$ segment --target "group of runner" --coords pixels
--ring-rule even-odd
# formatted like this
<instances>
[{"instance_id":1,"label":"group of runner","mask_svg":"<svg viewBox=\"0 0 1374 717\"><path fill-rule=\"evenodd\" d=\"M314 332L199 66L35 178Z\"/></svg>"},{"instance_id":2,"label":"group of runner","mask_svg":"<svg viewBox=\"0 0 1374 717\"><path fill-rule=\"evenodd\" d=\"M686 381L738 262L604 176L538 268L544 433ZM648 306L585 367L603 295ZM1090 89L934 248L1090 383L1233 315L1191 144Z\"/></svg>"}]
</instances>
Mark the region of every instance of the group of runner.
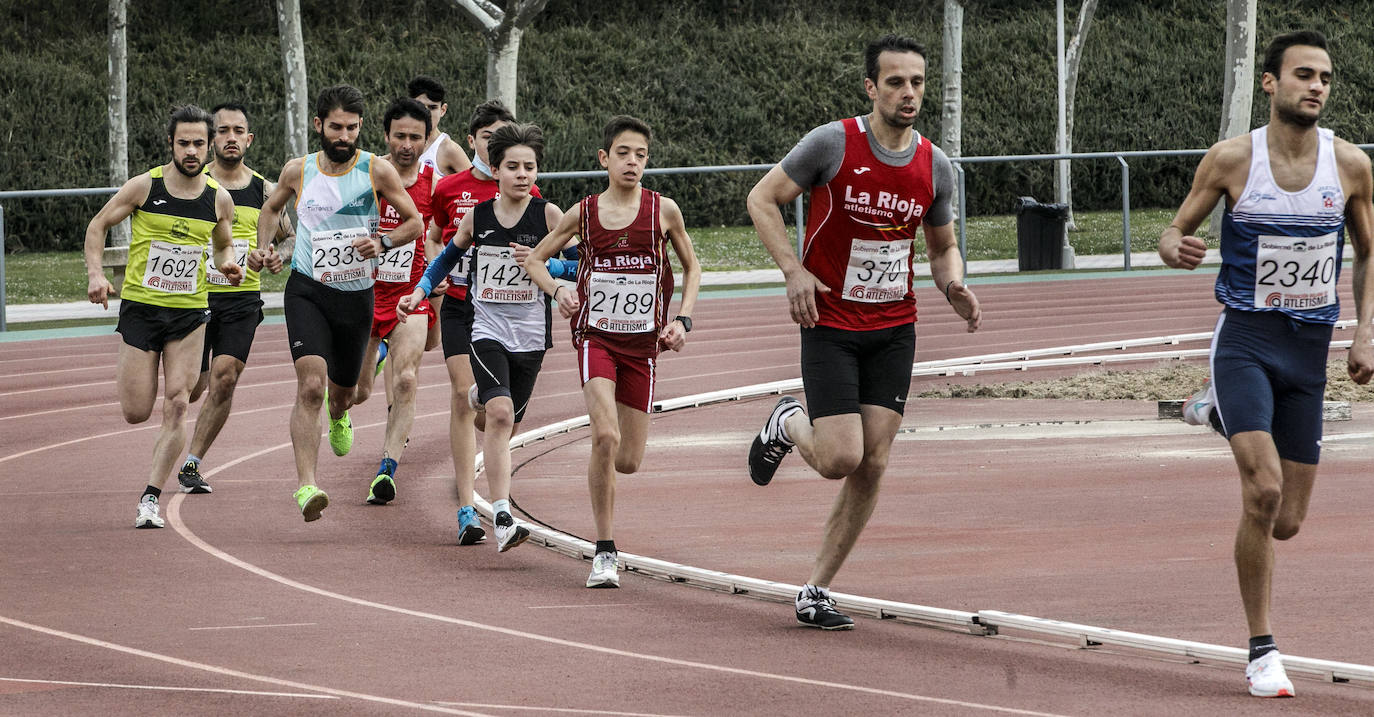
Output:
<instances>
[{"instance_id":1,"label":"group of runner","mask_svg":"<svg viewBox=\"0 0 1374 717\"><path fill-rule=\"evenodd\" d=\"M357 148L363 102L356 88L335 85L318 94L314 122L322 151L289 161L275 186L242 164L252 138L242 106L221 105L212 117L190 106L176 110L168 129L172 161L126 183L89 225L86 244L91 300L104 304L111 291L99 265L106 230L132 214L134 231L120 313L119 392L127 421L145 421L155 403L159 358L165 371L164 417L135 526L162 527L157 501L185 442L182 425L189 400L209 389L179 480L188 492L210 492L197 467L225 420L261 310L256 272L292 266L283 301L298 387L290 424L298 477L297 504L306 521L317 520L330 501L316 479L321 407L328 401L330 447L342 456L353 444L348 409L371 394L376 352L386 349L385 385L390 409L383 453L366 500L383 504L395 498L397 466L413 419L417 368L424 349L442 343L451 386L450 441L459 498L458 543L471 546L486 537L473 505L475 426L481 428L498 549L505 552L529 536L510 514L510 439L524 417L551 336L552 304L570 321L592 434L588 478L598 542L587 587L619 586L613 528L615 477L643 464L659 351L684 348L701 275L680 210L673 201L640 186L653 134L641 120L621 115L608 122L598 156L609 186L565 211L540 197L536 184L544 149L544 134L491 101L478 106L467 129L472 161L436 126L447 110L439 83L419 77L382 117L389 153L379 158ZM1216 295L1224 307L1212 349L1212 380L1185 407L1188 422L1212 425L1229 440L1241 475L1244 509L1234 548L1242 599L1250 626L1249 691L1258 696L1292 696L1268 619L1274 541L1292 538L1304 518L1318 460L1326 356L1339 305L1335 294L1345 241L1352 243L1357 327L1348 361L1351 378L1366 384L1374 373L1369 252L1374 246L1374 189L1368 156L1315 125L1329 93L1332 73L1325 37L1311 31L1278 36L1266 52L1261 87L1271 96L1270 123L1245 137L1219 142L1203 158L1188 197L1159 244L1166 265L1192 270L1203 258L1206 243L1191 234L1220 199L1226 203ZM982 324L980 301L966 283L952 223L953 169L945 153L912 129L925 92L926 51L911 39L890 35L867 46L864 84L872 112L815 128L751 190L746 204L761 240L784 275L791 319L799 325L806 408L790 395L779 399L747 454L752 481L766 486L793 447L816 473L842 480L810 578L794 601L798 623L827 630L851 629L828 589L869 519L907 401L915 343L911 248L921 226L934 282L971 333ZM812 209L800 257L793 251L778 208L808 191ZM670 246L684 275L678 316L667 317L674 285ZM294 228L282 211L294 199ZM215 162L201 171L212 144Z\"/></svg>"}]
</instances>

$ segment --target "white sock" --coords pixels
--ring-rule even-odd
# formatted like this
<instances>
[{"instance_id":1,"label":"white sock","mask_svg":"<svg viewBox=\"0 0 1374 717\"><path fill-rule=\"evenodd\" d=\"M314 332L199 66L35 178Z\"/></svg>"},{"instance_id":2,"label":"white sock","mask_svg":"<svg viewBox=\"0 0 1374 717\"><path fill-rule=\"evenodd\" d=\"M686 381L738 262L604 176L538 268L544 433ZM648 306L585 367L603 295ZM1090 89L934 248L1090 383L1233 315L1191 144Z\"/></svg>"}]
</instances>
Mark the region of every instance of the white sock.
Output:
<instances>
[{"instance_id":1,"label":"white sock","mask_svg":"<svg viewBox=\"0 0 1374 717\"><path fill-rule=\"evenodd\" d=\"M509 499L500 499L492 502L493 512L494 516L504 512L509 513L510 511Z\"/></svg>"},{"instance_id":2,"label":"white sock","mask_svg":"<svg viewBox=\"0 0 1374 717\"><path fill-rule=\"evenodd\" d=\"M780 433L784 441L790 445L795 445L795 441L791 437L786 425L791 416L803 412L802 408L799 406L785 415L780 423Z\"/></svg>"},{"instance_id":3,"label":"white sock","mask_svg":"<svg viewBox=\"0 0 1374 717\"><path fill-rule=\"evenodd\" d=\"M803 607L802 602L805 599L808 603L812 601L808 596L814 591L819 593L821 597L828 598L830 593L829 588L806 584L803 588L797 599L797 603L798 607Z\"/></svg>"}]
</instances>

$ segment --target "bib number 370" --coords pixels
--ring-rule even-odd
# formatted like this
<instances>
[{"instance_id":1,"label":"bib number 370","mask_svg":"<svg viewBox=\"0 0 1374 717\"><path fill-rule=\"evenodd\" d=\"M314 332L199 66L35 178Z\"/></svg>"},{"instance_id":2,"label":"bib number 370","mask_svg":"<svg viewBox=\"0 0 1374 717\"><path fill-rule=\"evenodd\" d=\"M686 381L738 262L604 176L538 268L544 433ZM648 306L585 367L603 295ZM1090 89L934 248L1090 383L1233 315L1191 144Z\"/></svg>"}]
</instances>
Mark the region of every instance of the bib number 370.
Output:
<instances>
[{"instance_id":1,"label":"bib number 370","mask_svg":"<svg viewBox=\"0 0 1374 717\"><path fill-rule=\"evenodd\" d=\"M843 291L843 299L867 303L885 303L902 300L909 291L909 269L910 243L902 241L875 241L856 238L852 240Z\"/></svg>"}]
</instances>

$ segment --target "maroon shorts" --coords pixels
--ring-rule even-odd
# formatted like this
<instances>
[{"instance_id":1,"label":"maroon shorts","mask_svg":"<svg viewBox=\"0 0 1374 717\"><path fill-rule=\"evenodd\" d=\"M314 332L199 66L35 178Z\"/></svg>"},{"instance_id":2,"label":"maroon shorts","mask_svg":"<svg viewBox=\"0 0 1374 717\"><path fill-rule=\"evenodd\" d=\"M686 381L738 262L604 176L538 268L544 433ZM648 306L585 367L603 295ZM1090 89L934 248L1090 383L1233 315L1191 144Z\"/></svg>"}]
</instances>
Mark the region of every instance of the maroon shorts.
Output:
<instances>
[{"instance_id":1,"label":"maroon shorts","mask_svg":"<svg viewBox=\"0 0 1374 717\"><path fill-rule=\"evenodd\" d=\"M578 360L581 382L584 386L591 378L604 378L615 382L615 402L651 414L656 375L655 358L629 356L612 351L592 338L582 340L578 347Z\"/></svg>"},{"instance_id":2,"label":"maroon shorts","mask_svg":"<svg viewBox=\"0 0 1374 717\"><path fill-rule=\"evenodd\" d=\"M392 284L385 282L377 282L374 286L374 313L370 336L376 338L384 338L389 336L399 322L396 312L396 306L400 299L412 293L415 287L411 285ZM409 317L425 316L427 320L427 328L432 328L437 321L438 317L428 299L424 297L411 313Z\"/></svg>"}]
</instances>

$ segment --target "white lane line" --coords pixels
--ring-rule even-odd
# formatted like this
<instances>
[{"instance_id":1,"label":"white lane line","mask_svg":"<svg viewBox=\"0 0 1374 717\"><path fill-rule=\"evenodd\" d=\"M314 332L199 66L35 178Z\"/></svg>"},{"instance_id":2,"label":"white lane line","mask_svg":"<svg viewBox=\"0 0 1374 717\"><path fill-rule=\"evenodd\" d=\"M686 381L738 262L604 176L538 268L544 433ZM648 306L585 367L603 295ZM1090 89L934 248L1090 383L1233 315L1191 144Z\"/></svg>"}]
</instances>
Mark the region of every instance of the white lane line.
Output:
<instances>
[{"instance_id":1,"label":"white lane line","mask_svg":"<svg viewBox=\"0 0 1374 717\"><path fill-rule=\"evenodd\" d=\"M240 690L218 688L182 687L176 686L144 685L54 680L0 677L0 681L6 682L87 687L186 692L197 692L242 695L332 700L340 698L333 695L305 693Z\"/></svg>"},{"instance_id":2,"label":"white lane line","mask_svg":"<svg viewBox=\"0 0 1374 717\"><path fill-rule=\"evenodd\" d=\"M217 626L191 627L187 630L195 631L249 629L290 627L307 626L313 626L319 623L307 622L305 623L263 624L257 625L233 625Z\"/></svg>"},{"instance_id":3,"label":"white lane line","mask_svg":"<svg viewBox=\"0 0 1374 717\"><path fill-rule=\"evenodd\" d=\"M190 530L181 518L179 508L186 494L177 493L167 505L167 521L172 528L195 547L238 568L293 589L359 606L417 618L430 620L557 646L654 663L807 686L887 697L921 703L945 705L999 713L1043 717L1066 717L1059 715L930 696L726 666L618 649L400 607L334 592L294 580L238 558L207 543ZM276 448L285 448L291 444L286 442ZM232 463L221 466L219 470L227 469ZM264 449L260 454L274 449Z\"/></svg>"},{"instance_id":4,"label":"white lane line","mask_svg":"<svg viewBox=\"0 0 1374 717\"><path fill-rule=\"evenodd\" d=\"M593 710L550 707L540 707L524 705L505 705L464 702L452 702L442 701L437 704L487 709L506 710L576 714L608 715L614 717L684 717L686 716L660 713L648 713L611 711L600 709Z\"/></svg>"},{"instance_id":5,"label":"white lane line","mask_svg":"<svg viewBox=\"0 0 1374 717\"><path fill-rule=\"evenodd\" d=\"M635 606L642 605L642 603L607 603L605 604L589 604L555 605L527 606L527 609L535 610L552 609L570 609L593 608L620 607Z\"/></svg>"},{"instance_id":6,"label":"white lane line","mask_svg":"<svg viewBox=\"0 0 1374 717\"><path fill-rule=\"evenodd\" d=\"M355 699L397 707L403 707L428 711L477 717L491 717L485 714L447 708L436 704L420 703L353 692L246 672L204 663L191 661L29 623L0 614L0 623L88 645L99 647L192 669L296 689L309 691L337 697Z\"/></svg>"}]
</instances>

